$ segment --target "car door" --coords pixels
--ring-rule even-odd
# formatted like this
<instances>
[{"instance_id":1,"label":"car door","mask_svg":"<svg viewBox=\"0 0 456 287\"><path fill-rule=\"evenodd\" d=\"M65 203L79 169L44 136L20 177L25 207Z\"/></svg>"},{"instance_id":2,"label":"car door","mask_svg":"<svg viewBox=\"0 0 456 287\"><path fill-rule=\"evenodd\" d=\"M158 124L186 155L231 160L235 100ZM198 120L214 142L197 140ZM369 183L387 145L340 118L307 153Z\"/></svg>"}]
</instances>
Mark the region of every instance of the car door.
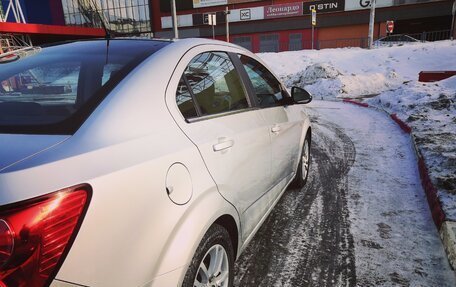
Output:
<instances>
[{"instance_id":1,"label":"car door","mask_svg":"<svg viewBox=\"0 0 456 287\"><path fill-rule=\"evenodd\" d=\"M299 114L298 106L290 105L290 97L279 81L275 77L264 65L252 58L244 55L239 55L239 58L251 83L257 104L261 109L262 114L269 127L269 131L271 139L272 153L272 161L271 176L274 181L276 194L280 193L292 177L300 154L300 143L303 127L303 121ZM288 97L288 101L284 98Z\"/></svg>"},{"instance_id":2,"label":"car door","mask_svg":"<svg viewBox=\"0 0 456 287\"><path fill-rule=\"evenodd\" d=\"M268 208L269 200L261 200L262 196L272 187L273 183L270 177L271 173L271 150L269 134L269 126L264 119L261 111L253 107L245 87L228 53L219 51L199 53L190 60L188 54L180 61L186 63L184 72L176 72L180 78L176 88L170 88L175 94L174 104L182 115L176 121L184 132L198 148L204 161L218 188L223 197L232 203L239 210L243 237L247 237L254 229ZM195 51L200 51L208 48L199 47ZM193 51L192 56L197 52Z\"/></svg>"}]
</instances>

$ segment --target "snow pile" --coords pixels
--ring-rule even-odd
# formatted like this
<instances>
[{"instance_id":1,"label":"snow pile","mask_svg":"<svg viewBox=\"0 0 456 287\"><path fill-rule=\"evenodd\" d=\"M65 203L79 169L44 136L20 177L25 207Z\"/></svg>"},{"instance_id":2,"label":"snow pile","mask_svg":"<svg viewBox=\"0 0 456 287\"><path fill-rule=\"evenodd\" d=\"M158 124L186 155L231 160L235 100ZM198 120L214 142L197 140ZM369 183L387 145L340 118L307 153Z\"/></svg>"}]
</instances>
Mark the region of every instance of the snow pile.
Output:
<instances>
[{"instance_id":1,"label":"snow pile","mask_svg":"<svg viewBox=\"0 0 456 287\"><path fill-rule=\"evenodd\" d=\"M371 50L356 48L328 49L317 51L300 51L276 53L264 53L259 55L289 87L298 86L305 88L318 99L333 100L339 98L357 98L390 113L396 113L398 117L410 125L417 144L424 157L430 173L431 179L439 192L439 198L448 219L456 221L456 76L443 81L432 83L417 82L419 71L428 71L456 70L456 41L441 41L391 47L382 47Z\"/></svg>"},{"instance_id":2,"label":"snow pile","mask_svg":"<svg viewBox=\"0 0 456 287\"><path fill-rule=\"evenodd\" d=\"M453 90L456 90L456 76L454 76L452 77L438 82L438 85L445 88Z\"/></svg>"},{"instance_id":3,"label":"snow pile","mask_svg":"<svg viewBox=\"0 0 456 287\"><path fill-rule=\"evenodd\" d=\"M295 86L301 86L312 92L317 98L330 99L337 97L359 98L368 95L374 95L398 88L405 82L417 80L419 72L425 70L456 70L456 62L448 59L456 59L456 41L442 41L420 44L389 47L382 47L371 50L367 50L359 48L348 48L317 50L310 50L276 53L263 53L259 55L275 72L284 82L288 87ZM310 70L324 70L320 75L317 71L309 78ZM327 71L336 71L337 75L333 74Z\"/></svg>"},{"instance_id":4,"label":"snow pile","mask_svg":"<svg viewBox=\"0 0 456 287\"><path fill-rule=\"evenodd\" d=\"M307 87L314 86L314 84L318 83L318 85L325 85L323 90L331 92L333 96L336 96L336 93L340 90L341 86L341 82L337 77L341 76L341 73L331 65L327 63L317 63L308 65L302 73L288 74L284 75L285 79L284 80L286 85L290 87L293 86ZM318 95L318 90L314 91L310 89L307 89L316 96Z\"/></svg>"},{"instance_id":5,"label":"snow pile","mask_svg":"<svg viewBox=\"0 0 456 287\"><path fill-rule=\"evenodd\" d=\"M285 84L288 86L299 86L311 92L315 97L320 99L337 98L359 98L368 95L375 95L387 90L393 89L398 87L402 84L402 80L394 71L390 71L385 74L381 73L353 74L348 75L340 72L334 67L326 63L316 63L306 68L303 73L298 73L290 77L285 77Z\"/></svg>"},{"instance_id":6,"label":"snow pile","mask_svg":"<svg viewBox=\"0 0 456 287\"><path fill-rule=\"evenodd\" d=\"M374 95L379 93L383 91L398 87L402 82L397 78L397 74L394 72L390 72L386 75L380 73L376 73L365 75L358 75L342 76L341 81L343 85L342 88L342 95L340 96L347 97L354 97L354 98L365 95Z\"/></svg>"},{"instance_id":7,"label":"snow pile","mask_svg":"<svg viewBox=\"0 0 456 287\"><path fill-rule=\"evenodd\" d=\"M305 69L300 78L300 82L301 81L306 84L312 84L316 82L320 79L334 79L341 74L339 71L332 66L326 63L318 63L309 66Z\"/></svg>"}]
</instances>

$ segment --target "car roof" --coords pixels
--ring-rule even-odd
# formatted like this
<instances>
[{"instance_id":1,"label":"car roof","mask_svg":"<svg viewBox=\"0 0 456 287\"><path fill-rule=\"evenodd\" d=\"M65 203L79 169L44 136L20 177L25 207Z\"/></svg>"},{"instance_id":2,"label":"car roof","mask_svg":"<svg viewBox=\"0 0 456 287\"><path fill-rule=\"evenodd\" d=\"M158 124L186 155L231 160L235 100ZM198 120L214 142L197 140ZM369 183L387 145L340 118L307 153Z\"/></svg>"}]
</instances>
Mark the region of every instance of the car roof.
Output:
<instances>
[{"instance_id":1,"label":"car roof","mask_svg":"<svg viewBox=\"0 0 456 287\"><path fill-rule=\"evenodd\" d=\"M168 49L174 46L178 46L182 49L188 50L196 46L203 45L216 45L234 48L241 50L251 55L254 55L250 51L240 46L229 42L223 41L204 38L189 38L175 39L153 38L143 38L121 37L108 39L104 38L88 39L72 41L67 41L69 42L92 41L123 41L127 42L130 41L134 42L136 41L141 42L145 41L156 42L166 42L171 45L165 45L159 48L165 48L164 50ZM60 43L50 44L50 46L56 45L63 44L61 41Z\"/></svg>"},{"instance_id":2,"label":"car roof","mask_svg":"<svg viewBox=\"0 0 456 287\"><path fill-rule=\"evenodd\" d=\"M240 46L229 42L218 40L203 38L181 38L175 39L155 38L121 37L112 38L108 39L104 38L86 39L80 40L73 40L68 42L89 41L146 41L157 41L173 43L179 43L183 45L187 45L189 47L206 44L211 44L228 46L233 47L240 48ZM60 44L59 42L55 44Z\"/></svg>"}]
</instances>

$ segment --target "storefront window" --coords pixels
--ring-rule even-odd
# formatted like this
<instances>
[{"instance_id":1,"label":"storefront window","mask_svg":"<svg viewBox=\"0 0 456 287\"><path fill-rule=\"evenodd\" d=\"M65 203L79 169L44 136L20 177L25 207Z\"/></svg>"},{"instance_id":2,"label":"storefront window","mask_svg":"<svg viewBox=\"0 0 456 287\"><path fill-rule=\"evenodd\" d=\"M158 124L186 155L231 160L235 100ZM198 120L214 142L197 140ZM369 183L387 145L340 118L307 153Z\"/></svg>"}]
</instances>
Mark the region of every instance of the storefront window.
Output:
<instances>
[{"instance_id":1,"label":"storefront window","mask_svg":"<svg viewBox=\"0 0 456 287\"><path fill-rule=\"evenodd\" d=\"M232 41L233 43L245 48L250 51L253 51L252 46L252 41L250 36L237 36L239 37L234 37Z\"/></svg>"},{"instance_id":2,"label":"storefront window","mask_svg":"<svg viewBox=\"0 0 456 287\"><path fill-rule=\"evenodd\" d=\"M289 35L289 51L294 51L303 49L302 48L302 34L300 33L293 33Z\"/></svg>"},{"instance_id":3,"label":"storefront window","mask_svg":"<svg viewBox=\"0 0 456 287\"><path fill-rule=\"evenodd\" d=\"M279 52L279 35L277 34L268 34L264 35L260 35L260 52Z\"/></svg>"}]
</instances>

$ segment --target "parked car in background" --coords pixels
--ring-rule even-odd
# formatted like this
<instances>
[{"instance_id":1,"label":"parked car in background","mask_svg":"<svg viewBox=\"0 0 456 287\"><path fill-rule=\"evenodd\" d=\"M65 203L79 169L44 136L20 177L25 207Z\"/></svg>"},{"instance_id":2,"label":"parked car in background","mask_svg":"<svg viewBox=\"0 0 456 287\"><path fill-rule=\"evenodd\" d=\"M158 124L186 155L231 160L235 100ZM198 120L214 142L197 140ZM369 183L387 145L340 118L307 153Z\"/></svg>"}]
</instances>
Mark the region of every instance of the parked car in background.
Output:
<instances>
[{"instance_id":1,"label":"parked car in background","mask_svg":"<svg viewBox=\"0 0 456 287\"><path fill-rule=\"evenodd\" d=\"M289 94L283 85L256 56L244 49L229 43L199 39L170 41L152 40L103 39L58 44L0 62L0 286L111 286L233 286L233 262L246 246L290 183L302 188L309 172L311 135L310 121L301 103L308 103L313 98L304 90L294 86Z\"/></svg>"},{"instance_id":2,"label":"parked car in background","mask_svg":"<svg viewBox=\"0 0 456 287\"><path fill-rule=\"evenodd\" d=\"M396 35L391 35L384 37L377 39L379 40L374 41L374 46L392 46L396 45L400 46L406 44L410 44L420 42L420 41L410 36L402 34L394 34Z\"/></svg>"}]
</instances>

